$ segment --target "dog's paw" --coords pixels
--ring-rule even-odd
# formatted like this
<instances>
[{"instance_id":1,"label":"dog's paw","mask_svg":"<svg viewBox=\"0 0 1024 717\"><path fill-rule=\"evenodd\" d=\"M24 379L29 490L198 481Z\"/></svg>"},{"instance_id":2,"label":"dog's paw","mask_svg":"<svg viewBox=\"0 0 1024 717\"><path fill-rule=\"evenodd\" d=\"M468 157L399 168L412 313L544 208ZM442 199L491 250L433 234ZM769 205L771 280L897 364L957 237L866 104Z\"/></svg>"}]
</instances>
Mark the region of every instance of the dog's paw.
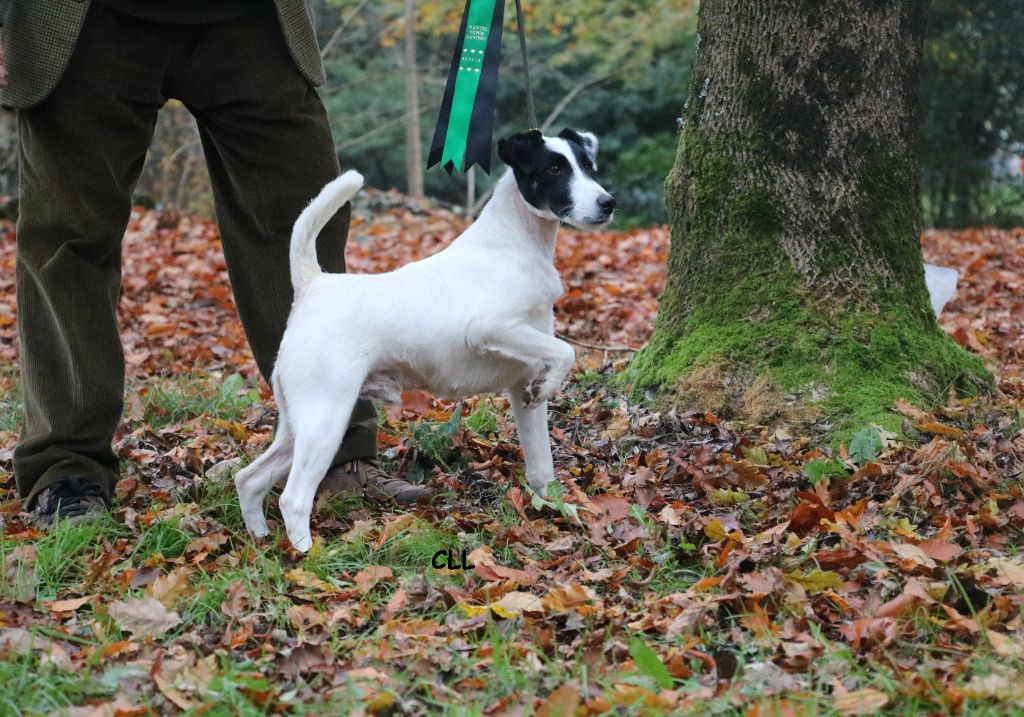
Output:
<instances>
[{"instance_id":1,"label":"dog's paw","mask_svg":"<svg viewBox=\"0 0 1024 717\"><path fill-rule=\"evenodd\" d=\"M529 487L540 497L546 499L548 498L548 486L554 482L555 478L548 478L550 479L528 480Z\"/></svg>"},{"instance_id":2,"label":"dog's paw","mask_svg":"<svg viewBox=\"0 0 1024 717\"><path fill-rule=\"evenodd\" d=\"M313 544L312 536L308 533L302 536L289 536L290 541L295 549L296 550L301 553L307 553Z\"/></svg>"},{"instance_id":3,"label":"dog's paw","mask_svg":"<svg viewBox=\"0 0 1024 717\"><path fill-rule=\"evenodd\" d=\"M251 525L247 523L247 528L250 534L256 539L261 539L269 535L270 531L268 526L265 520L261 518L259 522L255 522Z\"/></svg>"},{"instance_id":4,"label":"dog's paw","mask_svg":"<svg viewBox=\"0 0 1024 717\"><path fill-rule=\"evenodd\" d=\"M533 379L524 389L521 397L523 405L527 408L532 408L540 403L541 390L544 383L539 379Z\"/></svg>"},{"instance_id":5,"label":"dog's paw","mask_svg":"<svg viewBox=\"0 0 1024 717\"><path fill-rule=\"evenodd\" d=\"M243 519L247 530L254 538L259 539L267 536L270 532L269 528L262 510L262 506L249 510L243 509Z\"/></svg>"},{"instance_id":6,"label":"dog's paw","mask_svg":"<svg viewBox=\"0 0 1024 717\"><path fill-rule=\"evenodd\" d=\"M547 400L557 391L559 384L552 375L551 367L545 364L542 371L525 386L522 393L522 401L525 407L530 408L534 407Z\"/></svg>"}]
</instances>

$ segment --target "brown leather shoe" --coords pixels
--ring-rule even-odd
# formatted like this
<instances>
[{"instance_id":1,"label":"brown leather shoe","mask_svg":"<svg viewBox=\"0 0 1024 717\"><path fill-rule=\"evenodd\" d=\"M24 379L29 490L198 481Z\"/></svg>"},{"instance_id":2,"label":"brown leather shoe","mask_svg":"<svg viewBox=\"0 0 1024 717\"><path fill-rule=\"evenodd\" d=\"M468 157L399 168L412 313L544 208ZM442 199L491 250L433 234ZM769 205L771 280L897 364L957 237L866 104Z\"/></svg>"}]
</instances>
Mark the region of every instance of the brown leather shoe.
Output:
<instances>
[{"instance_id":1,"label":"brown leather shoe","mask_svg":"<svg viewBox=\"0 0 1024 717\"><path fill-rule=\"evenodd\" d=\"M376 461L364 460L357 460L342 465L329 471L321 484L321 490L327 490L336 493L355 495L361 493L366 496L377 500L393 501L401 505L407 505L421 501L430 497L430 491L424 487L393 477L380 468Z\"/></svg>"},{"instance_id":2,"label":"brown leather shoe","mask_svg":"<svg viewBox=\"0 0 1024 717\"><path fill-rule=\"evenodd\" d=\"M329 470L318 488L318 496L326 495L331 496L355 497L363 495L362 481L357 470L353 469L357 462L350 462Z\"/></svg>"}]
</instances>

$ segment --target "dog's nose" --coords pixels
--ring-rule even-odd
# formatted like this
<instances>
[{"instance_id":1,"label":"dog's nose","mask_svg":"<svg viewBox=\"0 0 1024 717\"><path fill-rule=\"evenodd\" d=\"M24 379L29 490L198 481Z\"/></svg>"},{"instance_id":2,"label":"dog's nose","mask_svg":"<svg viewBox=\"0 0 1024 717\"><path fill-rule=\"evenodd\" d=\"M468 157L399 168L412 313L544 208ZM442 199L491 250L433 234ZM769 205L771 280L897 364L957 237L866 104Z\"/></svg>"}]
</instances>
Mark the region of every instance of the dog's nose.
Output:
<instances>
[{"instance_id":1,"label":"dog's nose","mask_svg":"<svg viewBox=\"0 0 1024 717\"><path fill-rule=\"evenodd\" d=\"M599 207L603 210L610 213L616 207L616 201L613 196L609 194L606 194L599 198L597 202Z\"/></svg>"}]
</instances>

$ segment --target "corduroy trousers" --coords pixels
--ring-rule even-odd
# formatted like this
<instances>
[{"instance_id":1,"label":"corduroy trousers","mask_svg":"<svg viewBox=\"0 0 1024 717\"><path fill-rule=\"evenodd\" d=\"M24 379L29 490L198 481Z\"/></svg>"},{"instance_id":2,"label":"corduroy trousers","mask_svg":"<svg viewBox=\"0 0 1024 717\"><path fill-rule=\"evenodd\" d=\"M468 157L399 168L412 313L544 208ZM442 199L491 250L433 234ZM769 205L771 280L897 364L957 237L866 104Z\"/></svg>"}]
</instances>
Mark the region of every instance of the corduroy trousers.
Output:
<instances>
[{"instance_id":1,"label":"corduroy trousers","mask_svg":"<svg viewBox=\"0 0 1024 717\"><path fill-rule=\"evenodd\" d=\"M288 255L291 226L303 207L340 171L326 112L319 97L292 61L273 9L223 22L198 25L163 24L132 18L93 3L67 70L53 92L37 106L19 111L21 176L16 269L18 317L25 416L13 462L18 486L28 508L42 489L69 474L100 483L109 499L120 471L111 443L122 413L125 371L116 313L120 282L121 241L130 216L132 193L152 138L158 111L170 97L180 100L196 118L212 182L217 217L236 305L261 373L268 381L292 301ZM374 457L376 450L376 411L368 401L359 403L335 463ZM318 237L318 256L325 271L342 272L349 215L346 207Z\"/></svg>"}]
</instances>

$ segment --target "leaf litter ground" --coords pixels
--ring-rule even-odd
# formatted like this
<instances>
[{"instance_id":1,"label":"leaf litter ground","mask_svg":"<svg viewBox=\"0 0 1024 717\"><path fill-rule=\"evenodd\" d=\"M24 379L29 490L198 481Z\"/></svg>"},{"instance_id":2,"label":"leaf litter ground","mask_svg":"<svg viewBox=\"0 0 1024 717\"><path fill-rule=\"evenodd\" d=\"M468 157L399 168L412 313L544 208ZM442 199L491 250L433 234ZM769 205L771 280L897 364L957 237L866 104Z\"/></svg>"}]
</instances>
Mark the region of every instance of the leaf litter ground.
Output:
<instances>
[{"instance_id":1,"label":"leaf litter ground","mask_svg":"<svg viewBox=\"0 0 1024 717\"><path fill-rule=\"evenodd\" d=\"M321 496L313 523L319 541L307 557L292 552L282 534L257 545L243 532L230 475L271 441L274 413L236 319L215 229L207 220L136 214L126 237L121 313L129 379L117 448L125 466L114 513L96 523L41 534L26 521L9 472L19 407L14 316L13 231L8 224L0 264L0 350L3 360L0 544L0 714L140 715L377 714L539 715L642 714L1017 714L1024 708L1021 532L1024 527L1024 385L1021 381L1024 310L1024 232L927 233L923 239L928 260L961 269L963 286L942 320L954 338L983 355L1000 377L994 398L942 401L926 410L899 403L904 436L867 429L835 453L813 437L721 420L710 414L661 412L629 403L607 381L647 338L663 281L668 238L664 229L582 234L562 232L557 259L568 291L558 306L558 332L580 343L576 377L552 404L552 435L561 491L541 502L522 487L520 454L503 397L480 397L455 404L410 391L402 407L382 413L381 448L392 470L430 483L440 494L432 504L404 512L346 496ZM381 272L438 250L454 239L462 223L455 214L370 192L355 219L348 254L350 271ZM450 549L452 567L432 568L434 554Z\"/></svg>"}]
</instances>

